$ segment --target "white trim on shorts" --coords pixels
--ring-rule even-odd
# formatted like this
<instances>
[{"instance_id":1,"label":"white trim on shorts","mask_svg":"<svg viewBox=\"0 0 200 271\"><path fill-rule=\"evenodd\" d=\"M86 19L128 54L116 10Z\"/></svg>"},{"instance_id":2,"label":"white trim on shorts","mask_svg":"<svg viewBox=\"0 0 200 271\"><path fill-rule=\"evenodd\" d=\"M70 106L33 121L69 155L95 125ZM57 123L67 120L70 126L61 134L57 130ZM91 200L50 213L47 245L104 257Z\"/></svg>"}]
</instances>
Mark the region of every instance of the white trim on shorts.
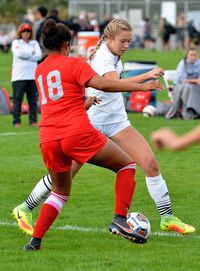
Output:
<instances>
[{"instance_id":1,"label":"white trim on shorts","mask_svg":"<svg viewBox=\"0 0 200 271\"><path fill-rule=\"evenodd\" d=\"M96 125L93 124L93 126L100 132L106 136L110 138L111 137L115 135L120 132L126 128L131 125L129 120L124 121L110 124Z\"/></svg>"}]
</instances>

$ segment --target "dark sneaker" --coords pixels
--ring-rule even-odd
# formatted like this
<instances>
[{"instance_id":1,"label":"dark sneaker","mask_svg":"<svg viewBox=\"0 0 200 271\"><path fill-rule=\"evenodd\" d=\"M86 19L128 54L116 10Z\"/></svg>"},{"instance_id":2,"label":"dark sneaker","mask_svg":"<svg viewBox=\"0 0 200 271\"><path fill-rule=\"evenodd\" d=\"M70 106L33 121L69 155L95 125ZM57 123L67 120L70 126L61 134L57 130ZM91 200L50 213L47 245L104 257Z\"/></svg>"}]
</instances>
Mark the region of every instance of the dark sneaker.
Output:
<instances>
[{"instance_id":1,"label":"dark sneaker","mask_svg":"<svg viewBox=\"0 0 200 271\"><path fill-rule=\"evenodd\" d=\"M140 243L143 244L147 242L147 239L137 233L132 229L128 226L127 222L126 217L125 217L118 215L116 216L115 216L112 223L111 224L110 223L109 230L111 233L120 235L125 238L130 240L136 243Z\"/></svg>"},{"instance_id":2,"label":"dark sneaker","mask_svg":"<svg viewBox=\"0 0 200 271\"><path fill-rule=\"evenodd\" d=\"M24 248L25 251L36 250L41 250L41 239L32 237L29 242Z\"/></svg>"}]
</instances>

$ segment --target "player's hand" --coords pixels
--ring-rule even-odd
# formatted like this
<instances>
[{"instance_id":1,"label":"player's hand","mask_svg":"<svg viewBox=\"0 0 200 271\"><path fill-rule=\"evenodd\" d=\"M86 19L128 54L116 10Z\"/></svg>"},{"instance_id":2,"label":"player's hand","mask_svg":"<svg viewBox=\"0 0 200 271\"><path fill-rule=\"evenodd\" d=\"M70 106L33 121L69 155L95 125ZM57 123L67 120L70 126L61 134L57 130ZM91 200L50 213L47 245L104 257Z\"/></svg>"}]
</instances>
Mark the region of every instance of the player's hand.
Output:
<instances>
[{"instance_id":1,"label":"player's hand","mask_svg":"<svg viewBox=\"0 0 200 271\"><path fill-rule=\"evenodd\" d=\"M164 75L164 70L163 69L159 67L160 68L156 68L148 72L147 72L149 80L150 79L156 79Z\"/></svg>"},{"instance_id":2,"label":"player's hand","mask_svg":"<svg viewBox=\"0 0 200 271\"><path fill-rule=\"evenodd\" d=\"M85 104L86 110L87 110L93 105L99 104L101 101L101 99L100 99L95 96L89 96L86 101Z\"/></svg>"},{"instance_id":3,"label":"player's hand","mask_svg":"<svg viewBox=\"0 0 200 271\"><path fill-rule=\"evenodd\" d=\"M152 133L151 138L152 142L156 148L160 150L166 147L171 150L175 150L176 148L176 144L179 139L175 132L168 128L163 128L161 129L156 131Z\"/></svg>"},{"instance_id":4,"label":"player's hand","mask_svg":"<svg viewBox=\"0 0 200 271\"><path fill-rule=\"evenodd\" d=\"M186 82L184 83L197 84L198 84L198 79L188 79L184 81ZM199 82L200 84L200 79Z\"/></svg>"},{"instance_id":5,"label":"player's hand","mask_svg":"<svg viewBox=\"0 0 200 271\"><path fill-rule=\"evenodd\" d=\"M163 85L157 80L150 80L152 81L148 81L142 84L143 85L143 89L144 91L153 90L160 90L164 89Z\"/></svg>"}]
</instances>

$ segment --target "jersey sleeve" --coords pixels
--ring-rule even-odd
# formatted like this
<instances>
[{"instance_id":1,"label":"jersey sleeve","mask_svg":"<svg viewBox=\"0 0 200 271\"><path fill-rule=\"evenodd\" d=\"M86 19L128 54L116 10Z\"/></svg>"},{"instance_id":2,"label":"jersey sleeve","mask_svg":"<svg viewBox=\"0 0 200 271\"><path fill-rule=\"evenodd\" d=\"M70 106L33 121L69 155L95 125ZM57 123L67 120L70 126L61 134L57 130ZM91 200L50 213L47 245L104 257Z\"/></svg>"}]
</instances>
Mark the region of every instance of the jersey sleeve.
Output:
<instances>
[{"instance_id":1,"label":"jersey sleeve","mask_svg":"<svg viewBox=\"0 0 200 271\"><path fill-rule=\"evenodd\" d=\"M94 76L96 75L96 73L90 66L86 61L78 59L75 60L72 66L72 72L76 82L82 86L85 86L85 83L89 80Z\"/></svg>"},{"instance_id":2,"label":"jersey sleeve","mask_svg":"<svg viewBox=\"0 0 200 271\"><path fill-rule=\"evenodd\" d=\"M92 67L95 71L97 73L101 76L108 72L116 71L115 63L114 62L112 58L112 57L105 52L105 55L99 55L95 56L95 61L91 60L91 65Z\"/></svg>"}]
</instances>

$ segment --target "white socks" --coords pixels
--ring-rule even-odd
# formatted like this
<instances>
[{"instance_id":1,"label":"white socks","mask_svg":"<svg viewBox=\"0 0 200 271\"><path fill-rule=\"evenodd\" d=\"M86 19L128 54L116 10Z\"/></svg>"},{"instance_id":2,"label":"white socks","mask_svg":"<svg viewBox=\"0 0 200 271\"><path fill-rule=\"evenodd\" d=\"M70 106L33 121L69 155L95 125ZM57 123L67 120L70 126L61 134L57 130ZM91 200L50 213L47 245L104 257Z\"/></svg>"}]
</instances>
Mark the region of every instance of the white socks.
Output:
<instances>
[{"instance_id":1,"label":"white socks","mask_svg":"<svg viewBox=\"0 0 200 271\"><path fill-rule=\"evenodd\" d=\"M154 201L161 216L168 215L172 215L171 204L169 195L166 183L165 181L160 174L160 175L152 177L146 177L146 182L149 193Z\"/></svg>"},{"instance_id":2,"label":"white socks","mask_svg":"<svg viewBox=\"0 0 200 271\"><path fill-rule=\"evenodd\" d=\"M31 193L28 197L25 202L29 209L32 210L42 202L50 195L52 187L52 182L49 174L48 174L42 178L37 184L34 188Z\"/></svg>"}]
</instances>

